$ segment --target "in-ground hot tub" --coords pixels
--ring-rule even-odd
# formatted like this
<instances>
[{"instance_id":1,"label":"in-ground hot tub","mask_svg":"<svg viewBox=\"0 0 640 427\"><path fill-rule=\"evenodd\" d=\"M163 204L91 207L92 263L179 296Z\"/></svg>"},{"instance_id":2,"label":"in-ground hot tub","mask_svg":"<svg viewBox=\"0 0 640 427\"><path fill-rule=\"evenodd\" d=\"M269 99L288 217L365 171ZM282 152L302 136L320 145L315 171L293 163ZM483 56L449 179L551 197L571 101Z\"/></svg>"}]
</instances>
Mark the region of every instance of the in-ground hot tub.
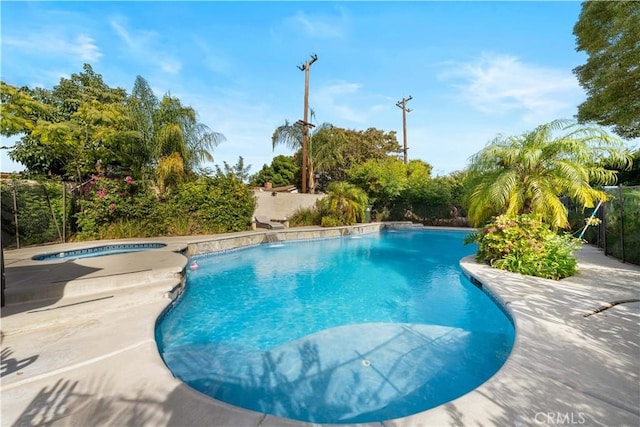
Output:
<instances>
[{"instance_id":1,"label":"in-ground hot tub","mask_svg":"<svg viewBox=\"0 0 640 427\"><path fill-rule=\"evenodd\" d=\"M66 260L92 257L104 256L124 253L144 251L146 250L162 248L167 245L163 243L122 243L120 244L114 244L104 245L72 250L41 254L36 255L32 257L33 260L42 261Z\"/></svg>"}]
</instances>

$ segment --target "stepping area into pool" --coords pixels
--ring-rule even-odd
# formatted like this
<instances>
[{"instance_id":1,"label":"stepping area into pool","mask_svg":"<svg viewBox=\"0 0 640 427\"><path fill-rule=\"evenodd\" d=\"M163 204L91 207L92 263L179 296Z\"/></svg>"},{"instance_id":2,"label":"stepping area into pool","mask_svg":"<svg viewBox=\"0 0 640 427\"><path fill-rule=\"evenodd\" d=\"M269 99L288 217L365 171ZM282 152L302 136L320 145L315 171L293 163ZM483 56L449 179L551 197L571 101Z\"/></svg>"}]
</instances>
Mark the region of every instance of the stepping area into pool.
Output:
<instances>
[{"instance_id":1,"label":"stepping area into pool","mask_svg":"<svg viewBox=\"0 0 640 427\"><path fill-rule=\"evenodd\" d=\"M180 281L180 273L188 264L188 258L178 252L196 242L204 248L227 248L231 235L152 239L168 245L163 249L61 262L32 261L31 256L44 252L41 247L4 251L8 294L26 286L35 292L22 302L9 302L2 310L1 425L29 425L53 423L63 425L180 425L289 427L310 425L232 406L205 396L173 377L160 358L154 337L155 321L171 300L167 299ZM476 264L471 256L464 259L460 266L505 303L516 324L516 342L511 355L500 371L479 387L460 398L412 416L362 425L392 427L466 425L555 425L557 420L584 420L583 425L640 425L639 398L639 303L622 304L588 317L583 316L609 301L640 298L640 268L606 257L594 247L586 246L578 254L580 274L558 282L507 273ZM399 337L389 344L405 355L420 340L402 342L400 337L423 336L434 338L445 331L415 329L414 325L381 325L379 337L364 336L341 356L320 355L321 360L340 365L366 377L383 375L391 360L377 360L375 349L359 356L357 348L372 348L386 337ZM232 234L246 242L267 241L265 230ZM57 284L63 285L62 294L38 299L37 288L46 289ZM293 357L293 348L277 348L275 357ZM47 246L47 252L74 249L74 244ZM277 231L282 243L299 230ZM82 292L66 295L64 286L83 287ZM349 388L348 378L334 385L336 392ZM392 385L411 390L411 378L404 383ZM307 339L324 340L322 332ZM454 339L463 339L453 331L448 331ZM136 285L117 286L132 280Z\"/></svg>"}]
</instances>

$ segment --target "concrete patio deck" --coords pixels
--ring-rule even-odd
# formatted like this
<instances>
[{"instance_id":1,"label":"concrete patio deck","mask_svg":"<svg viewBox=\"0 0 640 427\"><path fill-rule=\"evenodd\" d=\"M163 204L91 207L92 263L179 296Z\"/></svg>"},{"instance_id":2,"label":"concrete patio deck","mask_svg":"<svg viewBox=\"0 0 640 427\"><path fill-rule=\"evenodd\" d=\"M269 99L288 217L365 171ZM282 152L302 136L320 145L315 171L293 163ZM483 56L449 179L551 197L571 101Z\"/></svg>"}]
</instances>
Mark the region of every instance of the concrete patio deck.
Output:
<instances>
[{"instance_id":1,"label":"concrete patio deck","mask_svg":"<svg viewBox=\"0 0 640 427\"><path fill-rule=\"evenodd\" d=\"M159 356L154 338L155 320L171 300L166 296L179 282L188 259L179 253L190 243L227 238L222 236L123 240L130 242L164 242L167 248L71 261L42 262L30 260L37 253L100 245L106 242L61 245L5 251L7 293L14 300L2 309L1 425L42 425L99 426L307 426L312 425L236 408L200 394L173 377ZM462 268L504 303L516 323L516 342L511 355L500 371L477 389L445 405L405 418L365 424L372 427L455 426L603 425L608 426L640 426L640 302L621 304L588 317L583 317L604 304L619 300L640 299L640 267L618 262L587 245L578 254L580 274L559 282L522 276L496 270L475 263L471 257L461 261ZM258 231L233 234L253 238L266 232Z\"/></svg>"}]
</instances>

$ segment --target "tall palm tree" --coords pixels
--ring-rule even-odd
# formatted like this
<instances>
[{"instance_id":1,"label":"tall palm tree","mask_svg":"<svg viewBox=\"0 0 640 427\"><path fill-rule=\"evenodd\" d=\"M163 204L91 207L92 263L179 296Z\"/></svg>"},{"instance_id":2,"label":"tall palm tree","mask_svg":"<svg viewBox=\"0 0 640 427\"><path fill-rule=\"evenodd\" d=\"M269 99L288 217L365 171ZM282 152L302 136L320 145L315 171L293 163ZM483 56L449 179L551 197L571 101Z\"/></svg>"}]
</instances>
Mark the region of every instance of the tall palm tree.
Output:
<instances>
[{"instance_id":1,"label":"tall palm tree","mask_svg":"<svg viewBox=\"0 0 640 427\"><path fill-rule=\"evenodd\" d=\"M365 210L368 200L366 193L360 188L352 184L344 182L332 182L328 187L327 195L324 202L329 210L345 220L350 224L354 224L365 219Z\"/></svg>"},{"instance_id":2,"label":"tall palm tree","mask_svg":"<svg viewBox=\"0 0 640 427\"><path fill-rule=\"evenodd\" d=\"M155 95L144 78L138 76L131 95L128 100L128 106L131 123L131 128L135 131L136 137L130 148L130 156L135 166L139 168L142 174L156 168L161 159L166 158L178 153L184 164L185 173L193 171L204 161L213 161L212 149L224 140L224 135L212 131L205 125L199 122L194 108L182 105L179 99L166 93L160 101Z\"/></svg>"},{"instance_id":3,"label":"tall palm tree","mask_svg":"<svg viewBox=\"0 0 640 427\"><path fill-rule=\"evenodd\" d=\"M529 213L539 214L554 228L564 228L568 227L567 210L559 197L568 197L584 207L593 207L598 200L606 200L606 192L592 187L616 183L616 168L630 167L631 158L622 141L609 135L600 128L579 126L570 121L556 120L538 127L534 130L517 136L498 136L483 149L472 157L469 169L471 180L468 215L472 224L479 225L493 215L503 213L510 215ZM559 131L564 134L556 136Z\"/></svg>"},{"instance_id":4,"label":"tall palm tree","mask_svg":"<svg viewBox=\"0 0 640 427\"><path fill-rule=\"evenodd\" d=\"M328 123L324 123L314 128L308 138L308 148L307 161L309 192L314 193L316 189L315 175L319 167L321 171L332 166L335 161L336 155L340 152L335 146L338 142L337 138L332 138L332 133L333 125ZM300 150L302 147L303 131L301 127L292 124L286 119L284 124L276 128L272 137L272 144L273 148L281 144L293 150ZM314 121L315 117L313 110L310 110L311 121Z\"/></svg>"}]
</instances>

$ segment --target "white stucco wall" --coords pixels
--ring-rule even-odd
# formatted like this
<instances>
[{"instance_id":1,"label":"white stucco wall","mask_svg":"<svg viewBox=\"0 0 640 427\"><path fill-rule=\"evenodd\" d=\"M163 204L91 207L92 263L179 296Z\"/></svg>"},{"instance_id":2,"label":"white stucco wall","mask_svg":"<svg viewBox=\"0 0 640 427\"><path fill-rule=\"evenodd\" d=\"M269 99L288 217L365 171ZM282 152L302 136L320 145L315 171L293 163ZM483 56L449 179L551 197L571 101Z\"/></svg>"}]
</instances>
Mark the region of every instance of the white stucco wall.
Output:
<instances>
[{"instance_id":1,"label":"white stucco wall","mask_svg":"<svg viewBox=\"0 0 640 427\"><path fill-rule=\"evenodd\" d=\"M326 196L325 195L296 193L289 193L283 192L274 193L267 191L254 190L257 204L254 215L261 215L273 220L281 220L285 218L289 218L294 212L300 208L306 208L315 206L316 201Z\"/></svg>"}]
</instances>

